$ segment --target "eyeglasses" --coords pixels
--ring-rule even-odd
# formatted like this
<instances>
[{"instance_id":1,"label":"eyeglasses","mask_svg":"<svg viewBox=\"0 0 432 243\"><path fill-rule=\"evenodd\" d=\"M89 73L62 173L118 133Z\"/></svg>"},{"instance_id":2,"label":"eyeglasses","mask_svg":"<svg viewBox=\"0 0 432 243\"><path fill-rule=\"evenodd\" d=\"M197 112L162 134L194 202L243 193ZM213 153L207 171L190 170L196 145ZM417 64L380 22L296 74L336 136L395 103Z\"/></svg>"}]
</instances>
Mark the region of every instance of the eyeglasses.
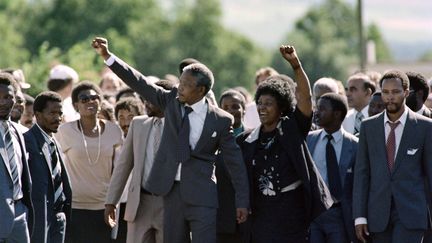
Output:
<instances>
[{"instance_id":1,"label":"eyeglasses","mask_svg":"<svg viewBox=\"0 0 432 243\"><path fill-rule=\"evenodd\" d=\"M91 99L91 101L100 100L100 96L98 95L88 95L82 94L84 95L80 95L78 98L81 102L82 103L88 103Z\"/></svg>"}]
</instances>

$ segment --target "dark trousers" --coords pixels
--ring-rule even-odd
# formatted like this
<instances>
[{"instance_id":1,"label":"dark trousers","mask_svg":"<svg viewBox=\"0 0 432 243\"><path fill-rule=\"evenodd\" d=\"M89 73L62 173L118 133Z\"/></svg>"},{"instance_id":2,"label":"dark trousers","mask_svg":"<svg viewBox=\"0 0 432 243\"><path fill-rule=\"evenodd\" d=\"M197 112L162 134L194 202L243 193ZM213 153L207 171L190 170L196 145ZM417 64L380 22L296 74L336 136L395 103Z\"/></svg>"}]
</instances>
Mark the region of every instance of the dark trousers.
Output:
<instances>
[{"instance_id":1,"label":"dark trousers","mask_svg":"<svg viewBox=\"0 0 432 243\"><path fill-rule=\"evenodd\" d=\"M310 230L310 243L345 243L350 242L347 236L342 212L342 208L340 206L332 208L324 212L319 216L311 223Z\"/></svg>"},{"instance_id":2,"label":"dark trousers","mask_svg":"<svg viewBox=\"0 0 432 243\"><path fill-rule=\"evenodd\" d=\"M18 201L15 205L15 213L14 226L13 226L11 234L5 239L0 238L0 243L10 243L8 242L15 243L30 243L30 237L28 228L27 219L28 210L26 206L21 202L23 201Z\"/></svg>"},{"instance_id":3,"label":"dark trousers","mask_svg":"<svg viewBox=\"0 0 432 243\"><path fill-rule=\"evenodd\" d=\"M164 243L190 243L192 237L192 243L216 243L216 208L191 205L184 202L181 197L180 190L180 184L176 182L170 192L164 198Z\"/></svg>"},{"instance_id":4,"label":"dark trousers","mask_svg":"<svg viewBox=\"0 0 432 243\"><path fill-rule=\"evenodd\" d=\"M110 242L111 238L111 230L109 226L105 224L104 219L104 210L94 210L72 209L71 224L67 229L66 240L67 243L89 243L102 242L100 243Z\"/></svg>"},{"instance_id":5,"label":"dark trousers","mask_svg":"<svg viewBox=\"0 0 432 243\"><path fill-rule=\"evenodd\" d=\"M238 232L234 232L236 233L217 233L217 243L240 243L244 242L242 234Z\"/></svg>"},{"instance_id":6,"label":"dark trousers","mask_svg":"<svg viewBox=\"0 0 432 243\"><path fill-rule=\"evenodd\" d=\"M425 232L424 230L415 230L407 229L402 223L394 206L392 205L391 209L391 213L389 223L385 231L384 232L374 233L371 234L372 242L375 243L421 243L423 239L423 236Z\"/></svg>"}]
</instances>

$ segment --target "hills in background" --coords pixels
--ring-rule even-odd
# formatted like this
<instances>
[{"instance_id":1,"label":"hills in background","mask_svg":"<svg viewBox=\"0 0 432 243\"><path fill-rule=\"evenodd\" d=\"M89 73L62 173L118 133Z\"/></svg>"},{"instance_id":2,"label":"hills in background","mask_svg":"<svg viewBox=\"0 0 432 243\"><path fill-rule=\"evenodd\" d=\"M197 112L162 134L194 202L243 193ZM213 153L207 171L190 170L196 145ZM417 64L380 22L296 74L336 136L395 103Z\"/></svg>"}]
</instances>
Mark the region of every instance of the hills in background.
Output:
<instances>
[{"instance_id":1,"label":"hills in background","mask_svg":"<svg viewBox=\"0 0 432 243\"><path fill-rule=\"evenodd\" d=\"M432 49L432 1L428 0L395 0L391 1L383 0L363 0L363 13L365 25L373 22L378 25L385 40L390 48L395 61L414 61L427 51ZM313 6L319 4L323 0L221 0L224 25L247 36L264 48L271 48L287 41L283 39L292 28L296 20L305 14L308 9ZM354 0L346 0L353 6L358 2Z\"/></svg>"}]
</instances>

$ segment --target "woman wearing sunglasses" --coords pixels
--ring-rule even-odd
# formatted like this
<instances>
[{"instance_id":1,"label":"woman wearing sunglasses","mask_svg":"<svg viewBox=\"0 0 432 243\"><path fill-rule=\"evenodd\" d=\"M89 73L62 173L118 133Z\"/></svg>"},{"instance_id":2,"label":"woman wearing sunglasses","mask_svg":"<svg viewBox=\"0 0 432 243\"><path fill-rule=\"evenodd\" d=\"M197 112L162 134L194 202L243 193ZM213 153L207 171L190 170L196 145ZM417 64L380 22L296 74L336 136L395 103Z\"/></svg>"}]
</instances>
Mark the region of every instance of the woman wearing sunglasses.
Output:
<instances>
[{"instance_id":1,"label":"woman wearing sunglasses","mask_svg":"<svg viewBox=\"0 0 432 243\"><path fill-rule=\"evenodd\" d=\"M65 164L70 176L73 196L72 203L72 220L68 226L68 231L66 237L66 242L110 242L110 228L104 222L104 203L111 176L116 151L122 143L122 134L121 130L115 123L98 118L98 114L101 104L101 92L99 87L90 82L82 82L75 87L72 92L72 100L74 107L80 115L80 119L72 122L68 122L59 127L57 137L65 156Z\"/></svg>"}]
</instances>

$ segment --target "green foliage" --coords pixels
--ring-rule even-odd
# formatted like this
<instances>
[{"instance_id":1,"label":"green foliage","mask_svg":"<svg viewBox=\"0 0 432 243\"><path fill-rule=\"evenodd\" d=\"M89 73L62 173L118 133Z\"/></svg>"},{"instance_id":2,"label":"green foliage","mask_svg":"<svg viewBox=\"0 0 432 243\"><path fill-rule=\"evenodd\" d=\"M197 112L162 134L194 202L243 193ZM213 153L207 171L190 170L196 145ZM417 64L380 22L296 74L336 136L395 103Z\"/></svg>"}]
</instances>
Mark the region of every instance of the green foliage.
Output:
<instances>
[{"instance_id":1,"label":"green foliage","mask_svg":"<svg viewBox=\"0 0 432 243\"><path fill-rule=\"evenodd\" d=\"M419 61L424 62L432 62L432 49L431 49L427 51L420 57Z\"/></svg>"},{"instance_id":2,"label":"green foliage","mask_svg":"<svg viewBox=\"0 0 432 243\"><path fill-rule=\"evenodd\" d=\"M319 5L312 8L301 18L297 21L294 30L289 33L284 43L288 43L293 44L298 52L304 67L312 83L321 77L328 76L344 81L348 75L347 71L349 66L358 63L359 44L358 43L358 26L356 16L355 8L348 4L339 0L328 0ZM369 28L369 35L368 39L375 40L379 61L385 61L391 59L390 53L376 25L371 25ZM278 51L273 54L272 64L278 71L291 74L291 71L281 58Z\"/></svg>"},{"instance_id":3,"label":"green foliage","mask_svg":"<svg viewBox=\"0 0 432 243\"><path fill-rule=\"evenodd\" d=\"M376 51L377 62L389 62L393 60L392 56L387 44L386 43L382 36L378 26L375 24L371 24L368 26L367 33L367 39L370 40L374 41L375 45Z\"/></svg>"}]
</instances>

